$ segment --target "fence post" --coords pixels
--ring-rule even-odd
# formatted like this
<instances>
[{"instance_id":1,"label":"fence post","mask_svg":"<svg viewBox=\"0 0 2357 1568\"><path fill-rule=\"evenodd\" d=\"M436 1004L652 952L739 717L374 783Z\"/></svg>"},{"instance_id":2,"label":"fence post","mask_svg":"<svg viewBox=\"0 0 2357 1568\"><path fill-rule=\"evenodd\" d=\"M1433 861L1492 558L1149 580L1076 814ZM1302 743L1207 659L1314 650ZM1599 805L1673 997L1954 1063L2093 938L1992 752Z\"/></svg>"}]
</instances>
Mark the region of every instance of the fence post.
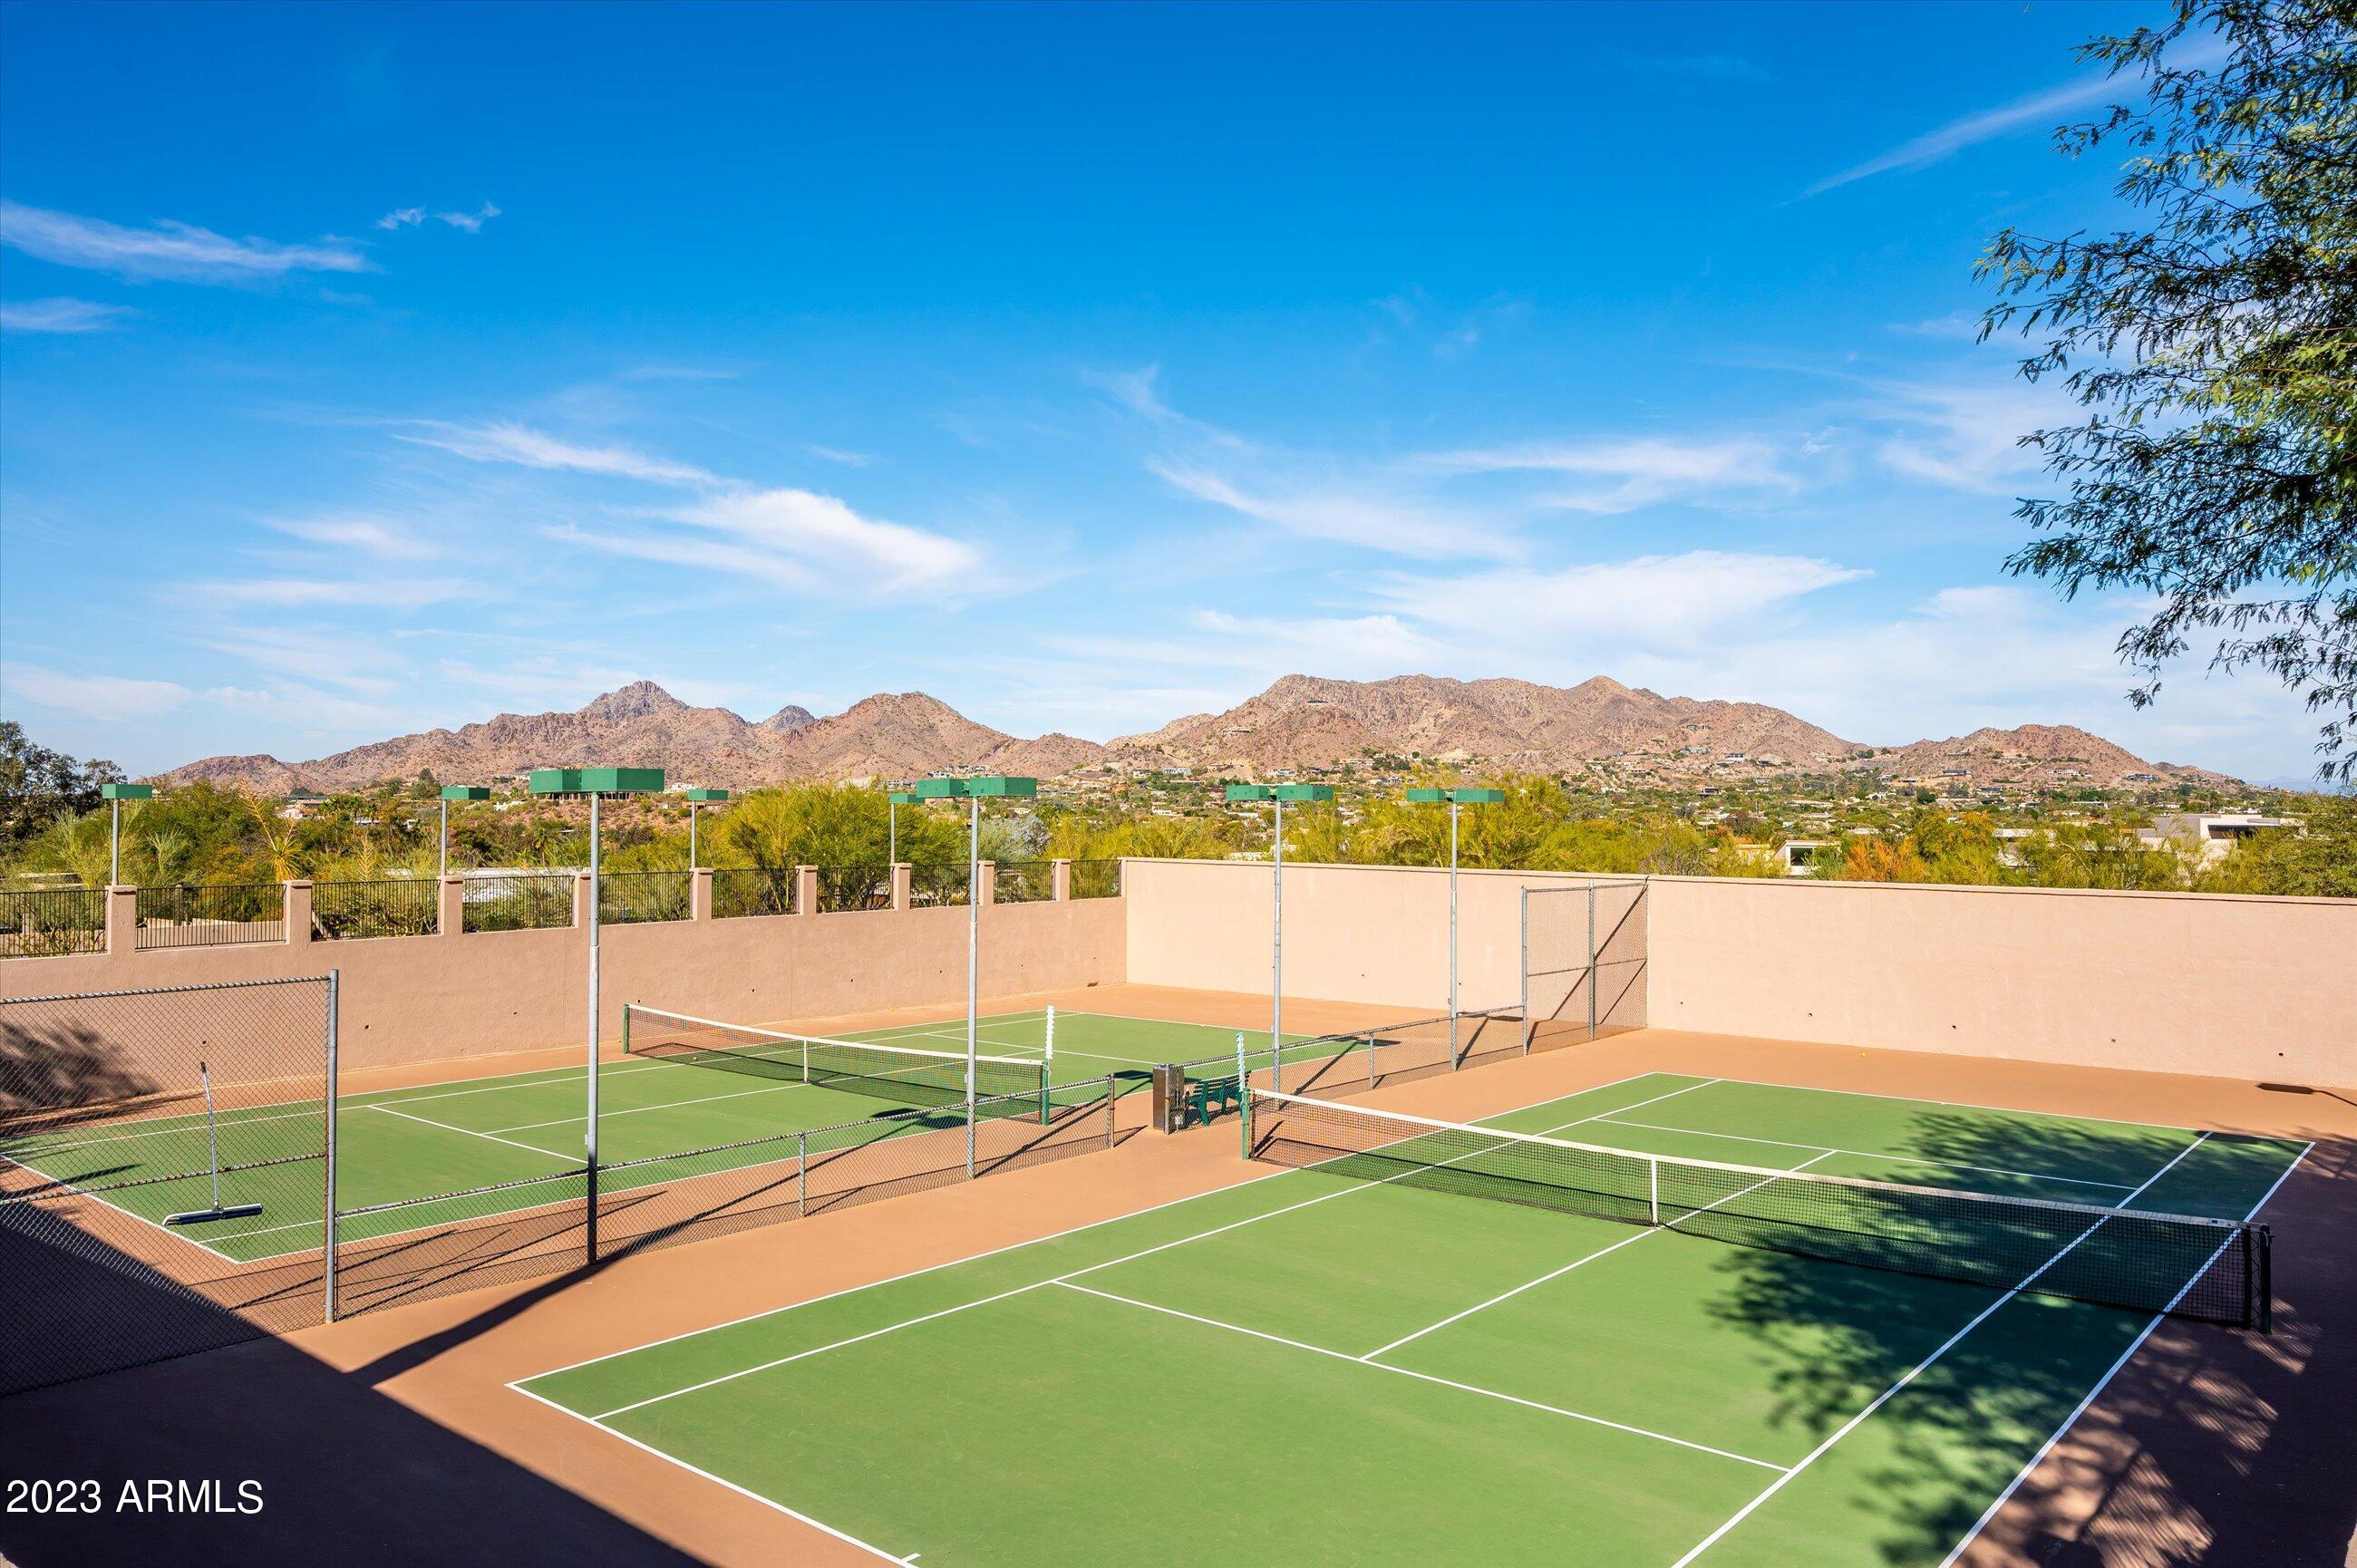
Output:
<instances>
[{"instance_id":1,"label":"fence post","mask_svg":"<svg viewBox=\"0 0 2357 1568\"><path fill-rule=\"evenodd\" d=\"M912 906L912 865L909 863L895 863L891 868L891 909L898 911L907 911Z\"/></svg>"},{"instance_id":2,"label":"fence post","mask_svg":"<svg viewBox=\"0 0 2357 1568\"><path fill-rule=\"evenodd\" d=\"M104 914L105 950L111 955L124 955L134 951L136 945L137 914L136 904L137 887L113 884L105 889Z\"/></svg>"},{"instance_id":3,"label":"fence post","mask_svg":"<svg viewBox=\"0 0 2357 1568\"><path fill-rule=\"evenodd\" d=\"M711 867L699 867L691 871L690 897L690 919L694 921L711 921L714 918L714 873Z\"/></svg>"},{"instance_id":4,"label":"fence post","mask_svg":"<svg viewBox=\"0 0 2357 1568\"><path fill-rule=\"evenodd\" d=\"M792 870L792 913L803 916L818 913L817 867L810 865L796 865Z\"/></svg>"},{"instance_id":5,"label":"fence post","mask_svg":"<svg viewBox=\"0 0 2357 1568\"><path fill-rule=\"evenodd\" d=\"M592 903L595 885L587 871L576 873L573 892L572 924L574 928L585 929L591 924L595 912Z\"/></svg>"},{"instance_id":6,"label":"fence post","mask_svg":"<svg viewBox=\"0 0 2357 1568\"><path fill-rule=\"evenodd\" d=\"M308 880L291 880L283 884L283 913L286 944L292 946L307 945L312 939L312 882Z\"/></svg>"},{"instance_id":7,"label":"fence post","mask_svg":"<svg viewBox=\"0 0 2357 1568\"><path fill-rule=\"evenodd\" d=\"M1050 862L1051 874L1052 899L1057 902L1070 901L1071 897L1071 862L1068 859L1056 859Z\"/></svg>"},{"instance_id":8,"label":"fence post","mask_svg":"<svg viewBox=\"0 0 2357 1568\"><path fill-rule=\"evenodd\" d=\"M439 877L437 890L437 934L444 937L455 937L464 933L465 879L463 875L453 875Z\"/></svg>"},{"instance_id":9,"label":"fence post","mask_svg":"<svg viewBox=\"0 0 2357 1568\"><path fill-rule=\"evenodd\" d=\"M324 1158L323 1291L325 1321L333 1322L337 1316L338 1229L338 1117L339 986L339 971L330 970L326 980L325 1079L323 1142Z\"/></svg>"}]
</instances>

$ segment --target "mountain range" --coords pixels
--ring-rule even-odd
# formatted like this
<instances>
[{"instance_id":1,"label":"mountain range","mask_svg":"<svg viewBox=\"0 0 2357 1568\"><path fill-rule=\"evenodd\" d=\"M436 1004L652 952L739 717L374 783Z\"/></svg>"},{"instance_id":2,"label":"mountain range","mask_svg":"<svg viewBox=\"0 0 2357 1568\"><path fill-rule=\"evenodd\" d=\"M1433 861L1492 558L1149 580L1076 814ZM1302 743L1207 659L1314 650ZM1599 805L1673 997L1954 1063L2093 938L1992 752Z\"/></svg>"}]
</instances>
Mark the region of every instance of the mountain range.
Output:
<instances>
[{"instance_id":1,"label":"mountain range","mask_svg":"<svg viewBox=\"0 0 2357 1568\"><path fill-rule=\"evenodd\" d=\"M1361 683L1291 674L1228 712L1192 715L1102 745L1059 733L1024 739L980 725L923 693L875 695L825 718L791 704L755 723L724 708L692 706L646 680L607 693L576 711L500 715L483 723L409 735L293 764L267 755L208 757L157 776L167 785L204 779L264 794L348 789L429 771L444 782L495 781L535 767L596 765L661 767L677 782L743 788L791 779L900 779L954 770L1053 777L1082 771L1142 772L1178 768L1249 777L1333 767L1372 757L1556 772L1605 762L1625 777L1665 782L1870 768L1892 779L1942 788L2130 786L2184 779L2226 784L2225 776L2179 765L2147 762L2095 735L2070 726L2029 725L1880 749L1848 740L1772 706L1663 696L1599 676L1567 689L1502 678L1468 682L1416 675Z\"/></svg>"}]
</instances>

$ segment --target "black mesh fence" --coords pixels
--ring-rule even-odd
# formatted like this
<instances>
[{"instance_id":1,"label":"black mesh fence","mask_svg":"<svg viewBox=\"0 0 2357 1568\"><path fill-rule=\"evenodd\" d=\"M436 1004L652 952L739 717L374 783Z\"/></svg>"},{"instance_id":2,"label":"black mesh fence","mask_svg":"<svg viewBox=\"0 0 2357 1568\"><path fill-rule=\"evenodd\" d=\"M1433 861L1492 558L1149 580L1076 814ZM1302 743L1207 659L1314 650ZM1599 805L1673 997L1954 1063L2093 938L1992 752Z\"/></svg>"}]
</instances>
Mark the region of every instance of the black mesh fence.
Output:
<instances>
[{"instance_id":1,"label":"black mesh fence","mask_svg":"<svg viewBox=\"0 0 2357 1568\"><path fill-rule=\"evenodd\" d=\"M467 932L566 928L573 924L575 876L571 872L493 872L468 874L463 888L462 926Z\"/></svg>"},{"instance_id":2,"label":"black mesh fence","mask_svg":"<svg viewBox=\"0 0 2357 1568\"><path fill-rule=\"evenodd\" d=\"M1121 894L1121 862L1116 859L1073 860L1071 865L1071 897L1076 899L1117 897Z\"/></svg>"},{"instance_id":3,"label":"black mesh fence","mask_svg":"<svg viewBox=\"0 0 2357 1568\"><path fill-rule=\"evenodd\" d=\"M994 902L1003 904L1046 901L1054 897L1053 863L1046 860L1001 861L996 865L993 893Z\"/></svg>"},{"instance_id":4,"label":"black mesh fence","mask_svg":"<svg viewBox=\"0 0 2357 1568\"><path fill-rule=\"evenodd\" d=\"M1569 1043L1565 1036L1532 1037L1512 1009L1405 1020L1372 1028L1289 1041L1280 1059L1267 1047L1265 1032L1247 1033L1241 1076L1234 1054L1178 1063L1188 1082L1187 1124L1193 1125L1226 1119L1240 1109L1241 1086L1314 1096L1347 1096Z\"/></svg>"},{"instance_id":5,"label":"black mesh fence","mask_svg":"<svg viewBox=\"0 0 2357 1568\"><path fill-rule=\"evenodd\" d=\"M615 924L684 920L690 917L690 873L683 869L632 872L601 872L598 881L599 921Z\"/></svg>"},{"instance_id":6,"label":"black mesh fence","mask_svg":"<svg viewBox=\"0 0 2357 1568\"><path fill-rule=\"evenodd\" d=\"M725 868L713 871L713 915L719 918L792 914L792 872L784 868Z\"/></svg>"},{"instance_id":7,"label":"black mesh fence","mask_svg":"<svg viewBox=\"0 0 2357 1568\"><path fill-rule=\"evenodd\" d=\"M970 899L970 867L966 862L915 864L911 868L911 907L918 908L965 905Z\"/></svg>"},{"instance_id":8,"label":"black mesh fence","mask_svg":"<svg viewBox=\"0 0 2357 1568\"><path fill-rule=\"evenodd\" d=\"M135 945L142 950L284 941L285 937L284 888L279 883L250 885L193 885L140 887L135 894L136 929Z\"/></svg>"},{"instance_id":9,"label":"black mesh fence","mask_svg":"<svg viewBox=\"0 0 2357 1568\"><path fill-rule=\"evenodd\" d=\"M868 865L821 866L815 868L818 908L821 913L857 912L889 909L892 898L892 873L889 865L879 863Z\"/></svg>"},{"instance_id":10,"label":"black mesh fence","mask_svg":"<svg viewBox=\"0 0 2357 1568\"><path fill-rule=\"evenodd\" d=\"M53 956L103 951L105 945L103 889L70 887L0 891L0 958Z\"/></svg>"},{"instance_id":11,"label":"black mesh fence","mask_svg":"<svg viewBox=\"0 0 2357 1568\"><path fill-rule=\"evenodd\" d=\"M438 929L439 889L437 882L422 879L381 879L318 882L313 886L311 898L312 936L320 940L435 934Z\"/></svg>"},{"instance_id":12,"label":"black mesh fence","mask_svg":"<svg viewBox=\"0 0 2357 1568\"><path fill-rule=\"evenodd\" d=\"M45 1385L317 1323L325 1316L324 1232L333 981L320 978L0 1000L0 1393Z\"/></svg>"}]
</instances>

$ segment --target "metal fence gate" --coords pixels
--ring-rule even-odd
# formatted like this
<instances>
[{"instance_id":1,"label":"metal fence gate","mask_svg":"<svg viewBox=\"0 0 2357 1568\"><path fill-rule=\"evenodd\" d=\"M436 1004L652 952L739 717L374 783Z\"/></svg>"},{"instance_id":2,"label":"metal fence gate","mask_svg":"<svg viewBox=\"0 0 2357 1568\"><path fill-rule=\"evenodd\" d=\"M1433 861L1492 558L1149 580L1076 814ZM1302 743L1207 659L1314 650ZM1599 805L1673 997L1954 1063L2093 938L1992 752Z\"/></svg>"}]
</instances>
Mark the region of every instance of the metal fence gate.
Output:
<instances>
[{"instance_id":1,"label":"metal fence gate","mask_svg":"<svg viewBox=\"0 0 2357 1568\"><path fill-rule=\"evenodd\" d=\"M1647 1025L1649 885L1642 880L1599 882L1522 889L1522 1014L1525 1049L1536 1050Z\"/></svg>"},{"instance_id":2,"label":"metal fence gate","mask_svg":"<svg viewBox=\"0 0 2357 1568\"><path fill-rule=\"evenodd\" d=\"M333 1060L337 978L329 976L83 994L0 999L0 1394L191 1353L323 1321L331 1312L325 1219L332 1206Z\"/></svg>"}]
</instances>

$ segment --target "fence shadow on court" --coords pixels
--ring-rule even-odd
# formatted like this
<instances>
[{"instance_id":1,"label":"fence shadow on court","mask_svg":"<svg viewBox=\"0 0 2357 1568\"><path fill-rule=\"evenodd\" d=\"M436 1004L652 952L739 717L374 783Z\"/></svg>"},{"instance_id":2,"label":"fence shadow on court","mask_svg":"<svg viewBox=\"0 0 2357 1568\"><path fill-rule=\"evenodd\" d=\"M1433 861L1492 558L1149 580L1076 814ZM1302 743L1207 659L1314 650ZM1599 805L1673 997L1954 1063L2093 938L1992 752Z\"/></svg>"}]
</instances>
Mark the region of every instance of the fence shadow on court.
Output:
<instances>
[{"instance_id":1,"label":"fence shadow on court","mask_svg":"<svg viewBox=\"0 0 2357 1568\"><path fill-rule=\"evenodd\" d=\"M2345 1323L2357 1300L2357 1264L2344 1264L2321 1300L2278 1289L2282 1316L2274 1338L2172 1318L2153 1337L2142 1365L2164 1368L2124 1424L2106 1408L2097 1464L2074 1469L2072 1494L2024 1496L2018 1506L2035 1512L2035 1543L2015 1542L2034 1561L2060 1564L2127 1560L2179 1564L2326 1560L2253 1550L2249 1542L2283 1528L2274 1488L2250 1484L2253 1456L2279 1446L2293 1427L2328 1448L2351 1448L2345 1431L2331 1438L2330 1396L2310 1367L2318 1306ZM1874 1508L1856 1520L1889 1564L1939 1565L2013 1480L2028 1453L2064 1423L2152 1315L2024 1296L1964 1337L1882 1408L1887 1450L1870 1476ZM1884 1269L1846 1267L1789 1252L1728 1246L1712 1267L1719 1287L1706 1309L1751 1339L1772 1366L1773 1420L1815 1443L1833 1434L2000 1295L1996 1289ZM2116 1171L2124 1162L2120 1129L2095 1133L1930 1112L1912 1127L1919 1155L1974 1168L1972 1188L2015 1196L2053 1197L2053 1187L2001 1173ZM2281 1191L2267 1218L2322 1210L2314 1195L2355 1175L2344 1146L2336 1171L2315 1165L2322 1146ZM2086 1539L2109 1518L2112 1529L2143 1532L2147 1555L2086 1557ZM1967 1256L1990 1238L1961 1218L1928 1238L1931 1250ZM2295 1224L2291 1245L2357 1254L2357 1230L2343 1215L2334 1237ZM2241 1481L2249 1515L2228 1530L2218 1515L2220 1485ZM2175 1145L2165 1144L2124 1186L2159 1166ZM2191 1412L2169 1398L2169 1384L2199 1397ZM2234 1219L2266 1188L2262 1179L2233 1205ZM2119 1202L2126 1191L2100 1188L2095 1202ZM2175 1475L2152 1469L2161 1454L2171 1455ZM2147 1208L2169 1208L2158 1187Z\"/></svg>"}]
</instances>

